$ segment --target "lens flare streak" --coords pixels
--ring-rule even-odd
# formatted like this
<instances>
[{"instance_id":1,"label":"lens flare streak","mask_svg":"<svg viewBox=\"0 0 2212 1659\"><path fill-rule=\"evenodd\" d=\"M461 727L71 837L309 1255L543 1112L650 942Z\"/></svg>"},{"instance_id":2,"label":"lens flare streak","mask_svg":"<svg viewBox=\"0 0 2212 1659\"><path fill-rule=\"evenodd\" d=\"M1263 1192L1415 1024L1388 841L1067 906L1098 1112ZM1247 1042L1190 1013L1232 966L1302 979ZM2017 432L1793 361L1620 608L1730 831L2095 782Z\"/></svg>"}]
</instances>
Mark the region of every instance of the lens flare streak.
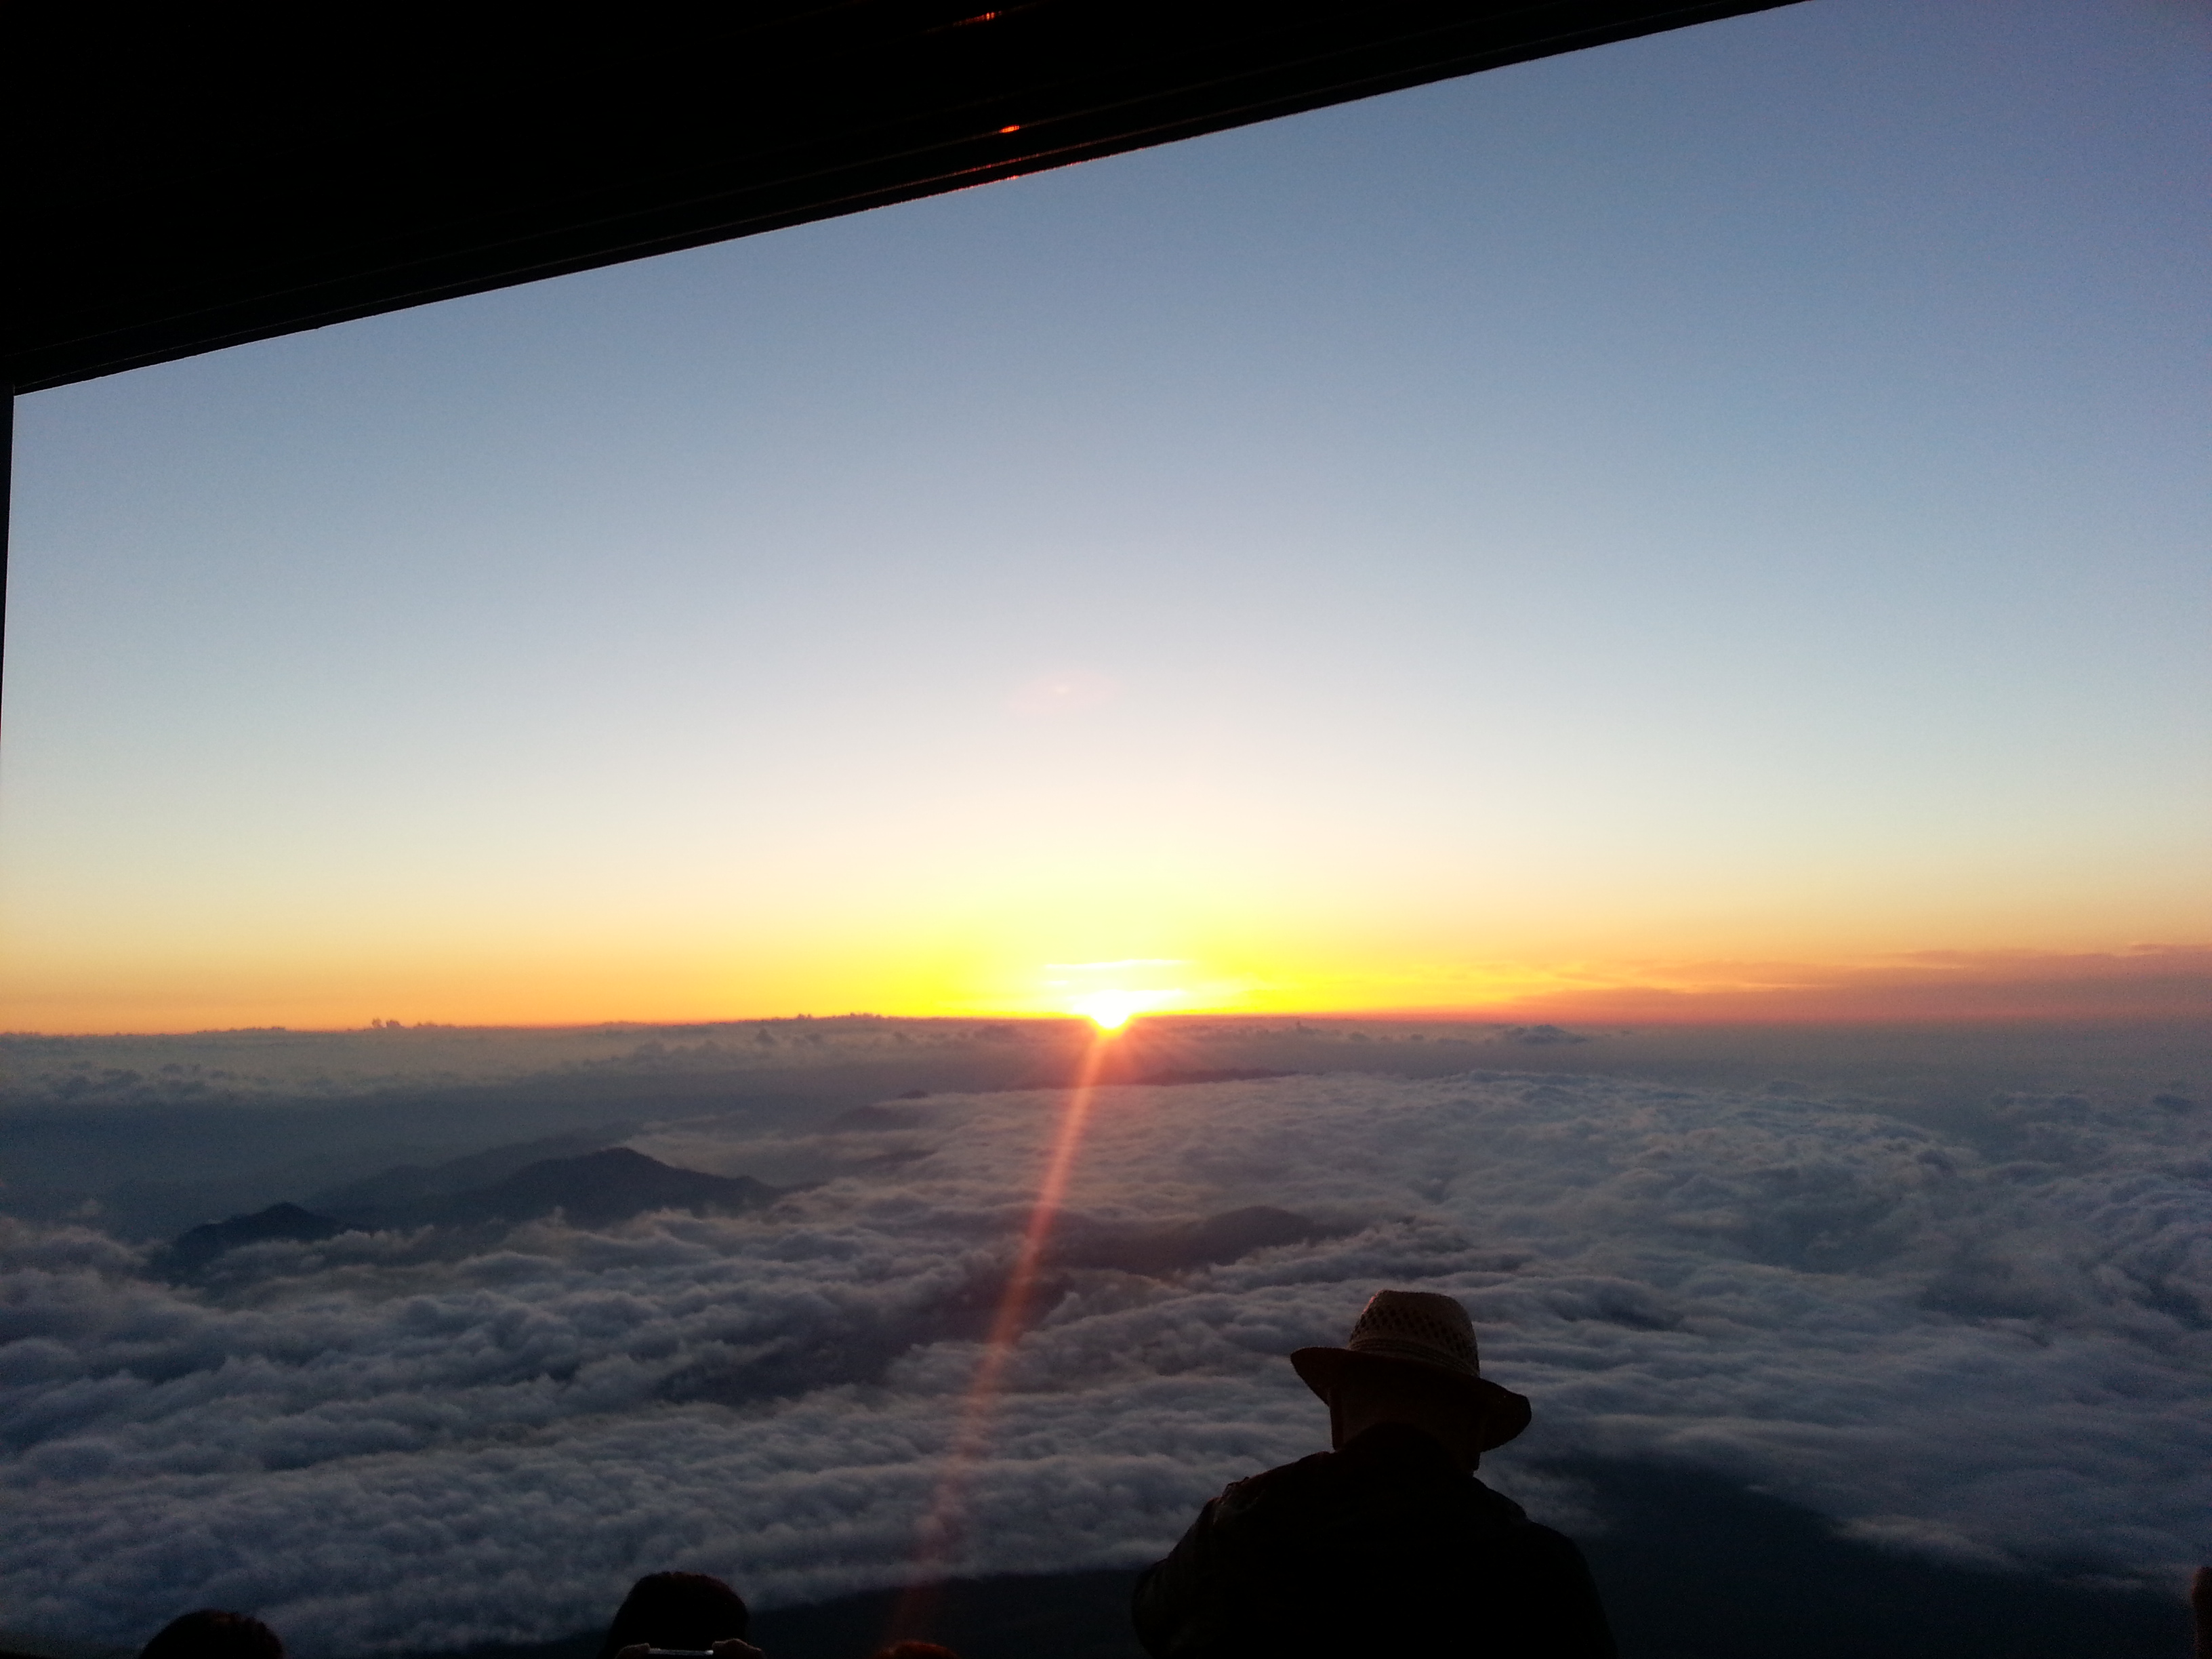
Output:
<instances>
[{"instance_id":1,"label":"lens flare streak","mask_svg":"<svg viewBox=\"0 0 2212 1659\"><path fill-rule=\"evenodd\" d=\"M915 1576L896 1606L888 1640L923 1637L933 1618L940 1587L959 1551L968 1483L988 1444L990 1423L1010 1357L1018 1340L1045 1253L1079 1155L1111 1031L1102 1028L1089 1042L1067 1097L1035 1202L979 1362L966 1393L932 1501L919 1526Z\"/></svg>"}]
</instances>

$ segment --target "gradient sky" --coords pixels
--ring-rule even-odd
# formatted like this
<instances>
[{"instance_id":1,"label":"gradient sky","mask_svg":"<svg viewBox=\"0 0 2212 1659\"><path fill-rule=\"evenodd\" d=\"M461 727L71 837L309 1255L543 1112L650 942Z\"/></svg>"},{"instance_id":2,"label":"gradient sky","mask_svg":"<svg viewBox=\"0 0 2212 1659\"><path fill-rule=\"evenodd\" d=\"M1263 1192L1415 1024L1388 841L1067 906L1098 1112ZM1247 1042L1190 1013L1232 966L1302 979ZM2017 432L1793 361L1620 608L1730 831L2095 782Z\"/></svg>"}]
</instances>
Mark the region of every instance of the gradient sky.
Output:
<instances>
[{"instance_id":1,"label":"gradient sky","mask_svg":"<svg viewBox=\"0 0 2212 1659\"><path fill-rule=\"evenodd\" d=\"M2067 958L2127 968L2212 939L2205 422L2205 13L2179 0L1818 0L890 210L227 351L20 399L0 807L1 1025L44 1030L1050 1009L1113 988L1182 1007L1479 1007L1553 988L1746 986Z\"/></svg>"}]
</instances>

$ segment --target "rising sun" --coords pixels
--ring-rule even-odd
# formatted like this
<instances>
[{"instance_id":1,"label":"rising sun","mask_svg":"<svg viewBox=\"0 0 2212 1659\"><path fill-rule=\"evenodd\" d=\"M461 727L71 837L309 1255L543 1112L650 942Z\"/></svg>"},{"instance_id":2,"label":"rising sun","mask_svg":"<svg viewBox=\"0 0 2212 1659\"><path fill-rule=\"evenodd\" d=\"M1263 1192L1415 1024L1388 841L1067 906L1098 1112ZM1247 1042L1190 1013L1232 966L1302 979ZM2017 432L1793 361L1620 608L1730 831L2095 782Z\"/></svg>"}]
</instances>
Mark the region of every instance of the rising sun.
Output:
<instances>
[{"instance_id":1,"label":"rising sun","mask_svg":"<svg viewBox=\"0 0 2212 1659\"><path fill-rule=\"evenodd\" d=\"M1073 1004L1072 1012L1088 1017L1102 1031L1115 1031L1122 1029L1132 1016L1157 1000L1146 993L1118 990L1103 990L1083 996Z\"/></svg>"}]
</instances>

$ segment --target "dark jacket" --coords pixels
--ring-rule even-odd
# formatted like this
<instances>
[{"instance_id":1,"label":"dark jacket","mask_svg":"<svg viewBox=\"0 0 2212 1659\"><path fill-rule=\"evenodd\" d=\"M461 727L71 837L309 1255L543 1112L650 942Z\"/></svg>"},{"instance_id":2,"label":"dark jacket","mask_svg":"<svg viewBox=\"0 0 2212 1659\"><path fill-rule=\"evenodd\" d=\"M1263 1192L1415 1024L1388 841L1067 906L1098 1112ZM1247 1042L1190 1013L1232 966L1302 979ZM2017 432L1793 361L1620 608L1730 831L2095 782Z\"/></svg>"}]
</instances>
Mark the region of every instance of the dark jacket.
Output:
<instances>
[{"instance_id":1,"label":"dark jacket","mask_svg":"<svg viewBox=\"0 0 2212 1659\"><path fill-rule=\"evenodd\" d=\"M1132 1609L1139 1639L1153 1659L1613 1659L1616 1650L1594 1585L1577 1546L1456 1467L1440 1443L1411 1427L1378 1425L1336 1452L1317 1455L1231 1485L1206 1505L1170 1555L1141 1577Z\"/></svg>"}]
</instances>

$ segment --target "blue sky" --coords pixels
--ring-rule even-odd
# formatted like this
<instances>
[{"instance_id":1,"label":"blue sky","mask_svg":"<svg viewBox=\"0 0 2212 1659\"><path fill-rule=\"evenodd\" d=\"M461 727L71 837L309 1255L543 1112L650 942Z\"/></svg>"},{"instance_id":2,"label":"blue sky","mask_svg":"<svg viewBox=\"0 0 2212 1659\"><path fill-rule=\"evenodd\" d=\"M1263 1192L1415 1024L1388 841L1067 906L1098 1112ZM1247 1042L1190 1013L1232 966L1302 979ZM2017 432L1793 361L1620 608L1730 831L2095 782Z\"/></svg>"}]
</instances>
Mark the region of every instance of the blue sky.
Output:
<instances>
[{"instance_id":1,"label":"blue sky","mask_svg":"<svg viewBox=\"0 0 2212 1659\"><path fill-rule=\"evenodd\" d=\"M1911 951L2103 951L2212 939L2206 808L2203 13L2180 4L1808 3L945 198L135 372L20 401L0 821L1 1022L48 1030L217 1024L1046 1006L1047 963L1148 958L1176 1006L1431 1004L1746 961L1856 962Z\"/></svg>"}]
</instances>

